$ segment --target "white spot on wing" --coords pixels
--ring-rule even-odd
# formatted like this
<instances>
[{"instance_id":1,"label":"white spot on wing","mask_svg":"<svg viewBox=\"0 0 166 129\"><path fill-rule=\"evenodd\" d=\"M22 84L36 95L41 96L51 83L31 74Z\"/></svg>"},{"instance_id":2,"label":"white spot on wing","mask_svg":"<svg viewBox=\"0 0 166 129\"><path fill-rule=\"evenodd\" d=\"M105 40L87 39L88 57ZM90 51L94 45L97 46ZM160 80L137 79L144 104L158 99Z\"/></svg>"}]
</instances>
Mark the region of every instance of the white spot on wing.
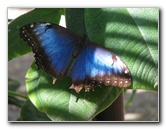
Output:
<instances>
[{"instance_id":1,"label":"white spot on wing","mask_svg":"<svg viewBox=\"0 0 166 129\"><path fill-rule=\"evenodd\" d=\"M114 83L117 84L117 82L118 81L114 80Z\"/></svg>"},{"instance_id":2,"label":"white spot on wing","mask_svg":"<svg viewBox=\"0 0 166 129\"><path fill-rule=\"evenodd\" d=\"M46 25L52 25L50 23L46 23Z\"/></svg>"},{"instance_id":3,"label":"white spot on wing","mask_svg":"<svg viewBox=\"0 0 166 129\"><path fill-rule=\"evenodd\" d=\"M125 70L124 73L126 74L130 71L127 70Z\"/></svg>"},{"instance_id":4,"label":"white spot on wing","mask_svg":"<svg viewBox=\"0 0 166 129\"><path fill-rule=\"evenodd\" d=\"M31 24L30 27L33 28L34 26L34 24Z\"/></svg>"},{"instance_id":5,"label":"white spot on wing","mask_svg":"<svg viewBox=\"0 0 166 129\"><path fill-rule=\"evenodd\" d=\"M40 26L44 26L51 25L50 23L42 23L44 24L40 24Z\"/></svg>"}]
</instances>

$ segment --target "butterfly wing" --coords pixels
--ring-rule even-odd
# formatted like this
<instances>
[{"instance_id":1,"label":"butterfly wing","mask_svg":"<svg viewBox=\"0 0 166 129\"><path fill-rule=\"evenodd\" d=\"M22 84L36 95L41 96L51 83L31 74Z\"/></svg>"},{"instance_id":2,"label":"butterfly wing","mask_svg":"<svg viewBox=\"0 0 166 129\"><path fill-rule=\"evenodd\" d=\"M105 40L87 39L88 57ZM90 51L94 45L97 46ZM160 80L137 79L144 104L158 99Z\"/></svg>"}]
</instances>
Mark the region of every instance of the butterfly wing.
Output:
<instances>
[{"instance_id":1,"label":"butterfly wing","mask_svg":"<svg viewBox=\"0 0 166 129\"><path fill-rule=\"evenodd\" d=\"M131 76L129 71L127 67L120 58L113 53L104 48L97 45L91 42L84 41L84 39L79 38L79 37L67 29L55 24L47 23L34 23L23 26L20 30L20 36L25 40L32 49L35 54L35 58L38 68L41 68L53 77L55 82L57 77L62 76L66 74L72 77L72 86L69 88L75 89L78 93L84 86L86 92L91 89L95 86L105 85L106 86L110 85L115 86L126 87L131 84ZM72 56L75 60L67 72L67 70Z\"/></svg>"},{"instance_id":2,"label":"butterfly wing","mask_svg":"<svg viewBox=\"0 0 166 129\"><path fill-rule=\"evenodd\" d=\"M127 67L124 63L118 56L104 48L97 45L91 42L86 42L84 46L80 52L78 56L69 70L67 74L72 77L72 86L69 88L77 90L75 91L79 93L84 86L85 90L85 91L89 91L91 88L92 90L94 86L103 86L101 85L107 86L111 85L112 86L126 87L130 85L131 85L131 75L128 68Z\"/></svg>"},{"instance_id":3,"label":"butterfly wing","mask_svg":"<svg viewBox=\"0 0 166 129\"><path fill-rule=\"evenodd\" d=\"M23 39L24 41L28 43L28 44L32 49L32 50L35 54L35 58L38 68L41 68L49 74L55 79L60 76L63 76L65 73L69 64L75 44L76 43L79 41L78 37L68 30L67 29L55 24L47 23L32 23L34 24L30 24L23 26L20 30L20 35Z\"/></svg>"}]
</instances>

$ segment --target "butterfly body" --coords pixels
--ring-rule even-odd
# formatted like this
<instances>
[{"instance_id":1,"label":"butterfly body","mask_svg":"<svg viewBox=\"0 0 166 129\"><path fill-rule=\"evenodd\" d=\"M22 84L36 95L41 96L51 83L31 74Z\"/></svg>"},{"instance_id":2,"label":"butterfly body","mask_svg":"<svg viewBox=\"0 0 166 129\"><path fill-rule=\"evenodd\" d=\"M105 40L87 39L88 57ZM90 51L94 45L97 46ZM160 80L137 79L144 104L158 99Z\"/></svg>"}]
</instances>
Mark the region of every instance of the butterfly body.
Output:
<instances>
[{"instance_id":1,"label":"butterfly body","mask_svg":"<svg viewBox=\"0 0 166 129\"><path fill-rule=\"evenodd\" d=\"M127 67L119 57L105 48L78 36L74 33L67 29L55 24L49 23L34 23L23 26L20 30L20 35L28 44L32 49L35 54L36 63L39 69L41 68L53 77L55 82L58 77L66 75L70 76L72 79L72 84L70 87L71 89L75 89L78 94L84 87L86 92L92 89L96 86L113 86L126 87L131 85L131 75ZM74 61L69 65L72 59Z\"/></svg>"}]
</instances>

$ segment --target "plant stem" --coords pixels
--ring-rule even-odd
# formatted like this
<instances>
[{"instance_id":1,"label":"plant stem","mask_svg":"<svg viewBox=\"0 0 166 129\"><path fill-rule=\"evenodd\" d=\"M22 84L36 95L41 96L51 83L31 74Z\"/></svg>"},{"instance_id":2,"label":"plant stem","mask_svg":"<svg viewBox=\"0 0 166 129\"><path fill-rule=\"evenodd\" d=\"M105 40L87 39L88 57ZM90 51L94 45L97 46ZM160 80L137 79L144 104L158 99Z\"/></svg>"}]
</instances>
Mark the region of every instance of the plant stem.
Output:
<instances>
[{"instance_id":1,"label":"plant stem","mask_svg":"<svg viewBox=\"0 0 166 129\"><path fill-rule=\"evenodd\" d=\"M8 95L16 96L26 99L28 99L28 97L21 94L15 93L17 92L9 91L8 90Z\"/></svg>"},{"instance_id":2,"label":"plant stem","mask_svg":"<svg viewBox=\"0 0 166 129\"><path fill-rule=\"evenodd\" d=\"M136 91L137 90L133 90L132 93L132 94L125 104L125 108L128 107L131 103L135 95Z\"/></svg>"}]
</instances>

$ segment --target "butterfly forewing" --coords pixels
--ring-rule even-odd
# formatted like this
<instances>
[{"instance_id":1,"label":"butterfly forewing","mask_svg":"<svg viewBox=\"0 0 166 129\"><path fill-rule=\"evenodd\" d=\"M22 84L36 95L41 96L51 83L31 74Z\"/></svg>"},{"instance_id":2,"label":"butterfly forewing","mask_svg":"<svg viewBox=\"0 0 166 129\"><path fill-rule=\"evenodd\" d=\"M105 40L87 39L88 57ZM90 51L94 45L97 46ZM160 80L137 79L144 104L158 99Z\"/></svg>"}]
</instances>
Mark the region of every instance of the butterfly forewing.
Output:
<instances>
[{"instance_id":1,"label":"butterfly forewing","mask_svg":"<svg viewBox=\"0 0 166 129\"><path fill-rule=\"evenodd\" d=\"M75 43L79 42L78 41L78 38L74 35L69 32L64 28L54 24L48 23L32 23L34 24L30 24L26 25L20 29L20 35L24 40L31 47L33 52L35 53L35 57L36 63L39 68L41 68L55 78L59 77L64 75L66 71L70 60L72 56L72 53L74 49Z\"/></svg>"}]
</instances>

